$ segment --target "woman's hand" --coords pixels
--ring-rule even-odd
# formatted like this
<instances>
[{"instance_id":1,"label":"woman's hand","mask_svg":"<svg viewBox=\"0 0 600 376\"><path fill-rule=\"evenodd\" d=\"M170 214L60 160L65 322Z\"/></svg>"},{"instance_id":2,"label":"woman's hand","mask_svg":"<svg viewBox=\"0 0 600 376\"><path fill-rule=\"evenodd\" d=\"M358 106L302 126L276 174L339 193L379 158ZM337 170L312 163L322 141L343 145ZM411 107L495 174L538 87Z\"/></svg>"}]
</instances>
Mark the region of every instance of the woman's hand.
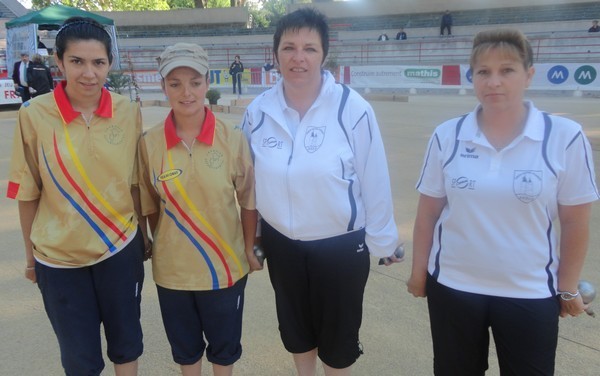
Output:
<instances>
[{"instance_id":1,"label":"woman's hand","mask_svg":"<svg viewBox=\"0 0 600 376\"><path fill-rule=\"evenodd\" d=\"M422 277L417 277L412 273L409 279L406 284L407 286L407 291L415 297L427 297L426 290L426 274Z\"/></svg>"},{"instance_id":2,"label":"woman's hand","mask_svg":"<svg viewBox=\"0 0 600 376\"><path fill-rule=\"evenodd\" d=\"M143 261L147 261L147 260L152 258L153 250L153 243L151 240L147 240L149 241L145 243L145 247Z\"/></svg>"},{"instance_id":3,"label":"woman's hand","mask_svg":"<svg viewBox=\"0 0 600 376\"><path fill-rule=\"evenodd\" d=\"M26 266L24 274L26 279L30 280L33 283L37 283L36 275L34 266Z\"/></svg>"},{"instance_id":4,"label":"woman's hand","mask_svg":"<svg viewBox=\"0 0 600 376\"><path fill-rule=\"evenodd\" d=\"M567 317L569 316L576 317L585 312L586 309L588 309L589 305L584 304L581 295L579 295L569 300L564 300L559 295L559 299L561 308L560 313L560 317Z\"/></svg>"},{"instance_id":5,"label":"woman's hand","mask_svg":"<svg viewBox=\"0 0 600 376\"><path fill-rule=\"evenodd\" d=\"M250 273L254 272L252 271L262 270L263 266L259 261L255 254L253 249L251 249L245 251L248 263L250 267Z\"/></svg>"}]
</instances>

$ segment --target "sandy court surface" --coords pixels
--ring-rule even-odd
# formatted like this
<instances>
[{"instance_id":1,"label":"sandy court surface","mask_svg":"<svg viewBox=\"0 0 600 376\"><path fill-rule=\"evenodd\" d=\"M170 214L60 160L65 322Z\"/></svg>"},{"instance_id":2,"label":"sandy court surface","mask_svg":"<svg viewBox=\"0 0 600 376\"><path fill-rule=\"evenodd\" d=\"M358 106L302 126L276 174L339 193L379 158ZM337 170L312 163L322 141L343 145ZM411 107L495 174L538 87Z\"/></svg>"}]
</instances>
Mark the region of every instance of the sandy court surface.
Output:
<instances>
[{"instance_id":1,"label":"sandy court surface","mask_svg":"<svg viewBox=\"0 0 600 376\"><path fill-rule=\"evenodd\" d=\"M407 255L405 263L390 267L380 266L372 259L371 273L366 291L361 339L365 352L355 365L353 374L363 376L432 375L432 354L426 300L412 298L406 291L405 284L410 272L412 241L412 228L418 196L414 188L420 169L426 144L435 126L444 120L472 110L476 102L471 96L416 96L409 97L409 102L372 102L384 137L391 176L396 218L399 230L406 243ZM45 313L37 287L23 278L24 254L16 203L5 196L14 125L17 113L13 110L0 112L0 237L0 375L15 375L42 376L62 374L57 343ZM294 375L293 361L281 345L277 328L273 294L266 270L251 275L247 286L243 339L244 353L235 367L235 374L255 376ZM556 375L597 375L600 364L600 318L581 317L561 320ZM150 264L147 263L142 305L142 321L145 339L145 353L140 359L140 375L159 376L179 374L179 367L173 363L161 320L155 288L152 279ZM596 175L600 176L600 100L588 98L547 98L537 97L533 99L539 109L569 117L582 124L595 148ZM600 288L600 207L595 204L591 226L591 241L583 276ZM143 108L145 126L150 126L162 120L169 109L157 107ZM490 356L490 375L499 375L493 347ZM217 114L221 118L237 123L241 120L241 115ZM202 375L212 375L210 365L205 362ZM114 375L111 364L105 368L104 375ZM596 309L600 314L600 303Z\"/></svg>"}]
</instances>

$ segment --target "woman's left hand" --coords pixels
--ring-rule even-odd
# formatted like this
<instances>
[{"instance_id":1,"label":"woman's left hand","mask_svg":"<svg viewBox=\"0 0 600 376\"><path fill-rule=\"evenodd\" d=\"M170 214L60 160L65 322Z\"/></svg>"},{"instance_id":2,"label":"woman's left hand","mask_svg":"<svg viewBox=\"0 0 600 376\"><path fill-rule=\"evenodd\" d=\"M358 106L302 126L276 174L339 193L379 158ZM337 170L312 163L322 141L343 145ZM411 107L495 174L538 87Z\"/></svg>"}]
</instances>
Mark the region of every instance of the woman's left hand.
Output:
<instances>
[{"instance_id":1,"label":"woman's left hand","mask_svg":"<svg viewBox=\"0 0 600 376\"><path fill-rule=\"evenodd\" d=\"M589 305L584 304L580 295L570 300L564 300L559 295L558 300L559 298L561 308L560 313L560 317L567 317L569 316L576 317L585 312Z\"/></svg>"},{"instance_id":2,"label":"woman's left hand","mask_svg":"<svg viewBox=\"0 0 600 376\"><path fill-rule=\"evenodd\" d=\"M261 270L263 269L263 265L260 263L253 250L251 250L245 252L248 263L250 267L250 274L254 271Z\"/></svg>"}]
</instances>

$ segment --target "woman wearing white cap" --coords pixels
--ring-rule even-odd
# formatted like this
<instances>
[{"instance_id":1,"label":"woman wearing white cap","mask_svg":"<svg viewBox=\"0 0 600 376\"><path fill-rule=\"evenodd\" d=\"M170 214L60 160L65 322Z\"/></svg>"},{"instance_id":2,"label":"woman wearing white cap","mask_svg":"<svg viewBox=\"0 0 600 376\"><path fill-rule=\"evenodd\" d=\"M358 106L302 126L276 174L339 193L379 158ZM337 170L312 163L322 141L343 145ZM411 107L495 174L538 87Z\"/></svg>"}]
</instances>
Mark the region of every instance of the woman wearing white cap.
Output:
<instances>
[{"instance_id":1,"label":"woman wearing white cap","mask_svg":"<svg viewBox=\"0 0 600 376\"><path fill-rule=\"evenodd\" d=\"M209 87L207 53L198 45L185 43L178 43L166 48L159 58L159 72L162 77L162 87L169 100L172 110L164 121L147 132L140 141L140 183L143 215L147 216L154 242L152 258L154 279L156 283L164 326L171 346L174 361L181 365L182 375L201 375L201 360L205 350L215 375L232 375L233 365L241 356L241 331L245 284L249 271L262 268L252 252L257 220L254 190L254 172L248 144L240 129L217 120L212 112L204 106L206 92ZM239 212L236 203L241 207Z\"/></svg>"}]
</instances>

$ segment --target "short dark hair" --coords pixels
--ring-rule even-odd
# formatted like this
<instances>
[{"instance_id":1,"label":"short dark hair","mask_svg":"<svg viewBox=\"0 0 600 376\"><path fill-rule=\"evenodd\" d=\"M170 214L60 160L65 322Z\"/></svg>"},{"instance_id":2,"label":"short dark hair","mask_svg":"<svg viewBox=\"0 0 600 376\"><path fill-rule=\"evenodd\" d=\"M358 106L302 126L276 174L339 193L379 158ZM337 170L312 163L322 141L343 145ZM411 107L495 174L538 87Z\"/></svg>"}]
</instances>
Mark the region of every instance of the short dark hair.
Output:
<instances>
[{"instance_id":1,"label":"short dark hair","mask_svg":"<svg viewBox=\"0 0 600 376\"><path fill-rule=\"evenodd\" d=\"M313 8L308 7L304 8L301 8L282 17L277 24L273 39L273 51L277 58L277 52L282 36L288 30L297 31L303 28L308 28L317 31L320 37L323 50L323 62L328 54L329 46L329 28L327 22L327 18L321 13Z\"/></svg>"},{"instance_id":2,"label":"short dark hair","mask_svg":"<svg viewBox=\"0 0 600 376\"><path fill-rule=\"evenodd\" d=\"M109 34L99 22L89 17L77 17L71 17L64 21L56 36L55 49L58 59L62 60L63 56L68 44L73 41L86 40L95 40L101 42L105 47L109 62L112 64L113 57L112 52L112 40Z\"/></svg>"}]
</instances>

